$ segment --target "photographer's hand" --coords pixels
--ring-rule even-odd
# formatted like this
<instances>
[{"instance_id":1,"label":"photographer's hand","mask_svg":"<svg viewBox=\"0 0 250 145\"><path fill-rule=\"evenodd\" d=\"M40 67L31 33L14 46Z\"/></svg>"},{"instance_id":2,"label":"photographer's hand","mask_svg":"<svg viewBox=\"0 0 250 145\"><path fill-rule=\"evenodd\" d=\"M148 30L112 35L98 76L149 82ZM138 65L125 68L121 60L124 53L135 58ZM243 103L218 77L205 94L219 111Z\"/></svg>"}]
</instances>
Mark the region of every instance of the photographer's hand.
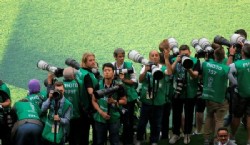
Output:
<instances>
[{"instance_id":1,"label":"photographer's hand","mask_svg":"<svg viewBox=\"0 0 250 145\"><path fill-rule=\"evenodd\" d=\"M231 65L229 64L233 63L234 56L236 52L236 49L234 45L232 45L229 49L229 54L228 58L227 65Z\"/></svg>"},{"instance_id":2,"label":"photographer's hand","mask_svg":"<svg viewBox=\"0 0 250 145\"><path fill-rule=\"evenodd\" d=\"M56 121L60 122L61 119L60 119L59 115L54 115L54 121Z\"/></svg>"},{"instance_id":3,"label":"photographer's hand","mask_svg":"<svg viewBox=\"0 0 250 145\"><path fill-rule=\"evenodd\" d=\"M100 112L99 112L102 117L106 120L109 120L110 119L110 115L107 114L107 112L102 111Z\"/></svg>"},{"instance_id":4,"label":"photographer's hand","mask_svg":"<svg viewBox=\"0 0 250 145\"><path fill-rule=\"evenodd\" d=\"M48 75L47 79L48 83L48 85L52 85L53 81L53 80L55 77L55 75L54 74L49 72Z\"/></svg>"}]
</instances>

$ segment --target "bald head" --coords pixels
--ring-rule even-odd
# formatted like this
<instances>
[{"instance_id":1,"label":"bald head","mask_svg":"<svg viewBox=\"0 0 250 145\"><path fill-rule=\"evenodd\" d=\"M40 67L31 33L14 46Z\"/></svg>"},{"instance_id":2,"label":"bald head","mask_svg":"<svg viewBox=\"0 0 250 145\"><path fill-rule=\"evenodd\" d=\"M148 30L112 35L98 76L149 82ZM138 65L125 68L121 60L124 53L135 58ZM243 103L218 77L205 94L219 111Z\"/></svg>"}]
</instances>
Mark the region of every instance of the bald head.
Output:
<instances>
[{"instance_id":1,"label":"bald head","mask_svg":"<svg viewBox=\"0 0 250 145\"><path fill-rule=\"evenodd\" d=\"M156 50L151 50L149 53L149 59L150 61L158 64L160 60L159 52Z\"/></svg>"}]
</instances>

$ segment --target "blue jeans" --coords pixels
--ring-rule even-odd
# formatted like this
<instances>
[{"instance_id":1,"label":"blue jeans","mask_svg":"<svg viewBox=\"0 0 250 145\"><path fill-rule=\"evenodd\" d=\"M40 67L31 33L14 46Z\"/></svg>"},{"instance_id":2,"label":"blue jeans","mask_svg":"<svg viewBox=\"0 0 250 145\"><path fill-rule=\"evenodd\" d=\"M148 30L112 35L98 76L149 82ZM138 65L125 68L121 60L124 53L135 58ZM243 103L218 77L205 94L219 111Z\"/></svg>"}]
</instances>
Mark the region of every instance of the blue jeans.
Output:
<instances>
[{"instance_id":1,"label":"blue jeans","mask_svg":"<svg viewBox=\"0 0 250 145\"><path fill-rule=\"evenodd\" d=\"M162 117L163 111L163 106L157 106L142 104L140 117L137 130L137 140L143 140L143 136L146 132L146 126L149 120L150 126L150 143L156 143L160 140L159 139L161 128Z\"/></svg>"},{"instance_id":2,"label":"blue jeans","mask_svg":"<svg viewBox=\"0 0 250 145\"><path fill-rule=\"evenodd\" d=\"M15 135L14 144L17 145L41 145L41 138L43 127L36 124L30 123L26 123L22 125L17 128Z\"/></svg>"},{"instance_id":3,"label":"blue jeans","mask_svg":"<svg viewBox=\"0 0 250 145\"><path fill-rule=\"evenodd\" d=\"M119 135L120 121L115 122L117 123L105 123L95 122L96 136L97 142L96 140L97 144L98 145L102 145L106 144L107 140L107 133L109 130L109 134L110 144L113 145L119 145Z\"/></svg>"}]
</instances>

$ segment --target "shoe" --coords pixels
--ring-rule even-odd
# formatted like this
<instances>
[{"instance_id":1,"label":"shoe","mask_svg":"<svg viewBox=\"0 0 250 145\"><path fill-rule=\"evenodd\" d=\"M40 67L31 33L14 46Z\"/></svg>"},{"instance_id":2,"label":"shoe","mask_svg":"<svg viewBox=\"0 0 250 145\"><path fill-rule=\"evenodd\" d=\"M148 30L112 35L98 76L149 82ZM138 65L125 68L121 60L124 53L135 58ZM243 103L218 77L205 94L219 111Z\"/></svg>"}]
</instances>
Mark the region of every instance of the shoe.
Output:
<instances>
[{"instance_id":1,"label":"shoe","mask_svg":"<svg viewBox=\"0 0 250 145\"><path fill-rule=\"evenodd\" d=\"M178 135L172 134L174 135L170 138L169 143L172 144L176 143L180 138Z\"/></svg>"},{"instance_id":2,"label":"shoe","mask_svg":"<svg viewBox=\"0 0 250 145\"><path fill-rule=\"evenodd\" d=\"M204 145L210 145L210 141L207 139L204 140Z\"/></svg>"},{"instance_id":3,"label":"shoe","mask_svg":"<svg viewBox=\"0 0 250 145\"><path fill-rule=\"evenodd\" d=\"M157 145L157 143L153 143L150 145Z\"/></svg>"},{"instance_id":4,"label":"shoe","mask_svg":"<svg viewBox=\"0 0 250 145\"><path fill-rule=\"evenodd\" d=\"M187 134L185 134L184 137L184 144L186 144L190 143L190 136Z\"/></svg>"},{"instance_id":5,"label":"shoe","mask_svg":"<svg viewBox=\"0 0 250 145\"><path fill-rule=\"evenodd\" d=\"M193 133L193 135L201 135L202 133L197 131L196 129Z\"/></svg>"},{"instance_id":6,"label":"shoe","mask_svg":"<svg viewBox=\"0 0 250 145\"><path fill-rule=\"evenodd\" d=\"M141 145L141 141L139 141L137 140L135 144L136 145Z\"/></svg>"}]
</instances>

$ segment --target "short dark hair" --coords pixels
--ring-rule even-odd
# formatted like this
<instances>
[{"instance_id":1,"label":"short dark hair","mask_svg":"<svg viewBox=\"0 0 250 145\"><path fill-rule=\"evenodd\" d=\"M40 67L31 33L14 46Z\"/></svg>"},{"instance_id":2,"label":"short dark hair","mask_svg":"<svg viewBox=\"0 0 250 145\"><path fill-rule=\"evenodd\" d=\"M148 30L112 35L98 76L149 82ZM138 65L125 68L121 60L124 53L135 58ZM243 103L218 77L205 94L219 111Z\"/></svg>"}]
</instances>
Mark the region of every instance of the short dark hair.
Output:
<instances>
[{"instance_id":1,"label":"short dark hair","mask_svg":"<svg viewBox=\"0 0 250 145\"><path fill-rule=\"evenodd\" d=\"M234 32L236 34L240 34L240 35L245 37L246 40L247 38L247 32L243 29L239 29Z\"/></svg>"},{"instance_id":2,"label":"short dark hair","mask_svg":"<svg viewBox=\"0 0 250 145\"><path fill-rule=\"evenodd\" d=\"M64 85L64 83L60 81L56 81L54 84L55 88L56 87L64 86L62 87L65 88Z\"/></svg>"},{"instance_id":3,"label":"short dark hair","mask_svg":"<svg viewBox=\"0 0 250 145\"><path fill-rule=\"evenodd\" d=\"M181 45L179 49L180 51L183 50L189 50L190 52L190 50L189 46L184 44L185 45Z\"/></svg>"},{"instance_id":4,"label":"short dark hair","mask_svg":"<svg viewBox=\"0 0 250 145\"><path fill-rule=\"evenodd\" d=\"M217 45L216 49L214 51L214 56L217 61L222 62L225 57L225 53L224 49L221 45Z\"/></svg>"},{"instance_id":5,"label":"short dark hair","mask_svg":"<svg viewBox=\"0 0 250 145\"><path fill-rule=\"evenodd\" d=\"M242 48L244 54L246 58L250 58L250 44L244 44L244 46Z\"/></svg>"},{"instance_id":6,"label":"short dark hair","mask_svg":"<svg viewBox=\"0 0 250 145\"><path fill-rule=\"evenodd\" d=\"M114 70L115 69L113 64L111 63L104 63L102 69L103 71L105 67L113 68L111 69Z\"/></svg>"},{"instance_id":7,"label":"short dark hair","mask_svg":"<svg viewBox=\"0 0 250 145\"><path fill-rule=\"evenodd\" d=\"M228 134L228 131L229 133L228 128L224 127L220 127L219 129L218 127L217 133L217 135L219 131L223 130L227 131Z\"/></svg>"},{"instance_id":8,"label":"short dark hair","mask_svg":"<svg viewBox=\"0 0 250 145\"><path fill-rule=\"evenodd\" d=\"M113 55L115 57L117 57L118 54L121 53L125 55L125 53L124 49L120 48L118 48L114 50Z\"/></svg>"}]
</instances>

